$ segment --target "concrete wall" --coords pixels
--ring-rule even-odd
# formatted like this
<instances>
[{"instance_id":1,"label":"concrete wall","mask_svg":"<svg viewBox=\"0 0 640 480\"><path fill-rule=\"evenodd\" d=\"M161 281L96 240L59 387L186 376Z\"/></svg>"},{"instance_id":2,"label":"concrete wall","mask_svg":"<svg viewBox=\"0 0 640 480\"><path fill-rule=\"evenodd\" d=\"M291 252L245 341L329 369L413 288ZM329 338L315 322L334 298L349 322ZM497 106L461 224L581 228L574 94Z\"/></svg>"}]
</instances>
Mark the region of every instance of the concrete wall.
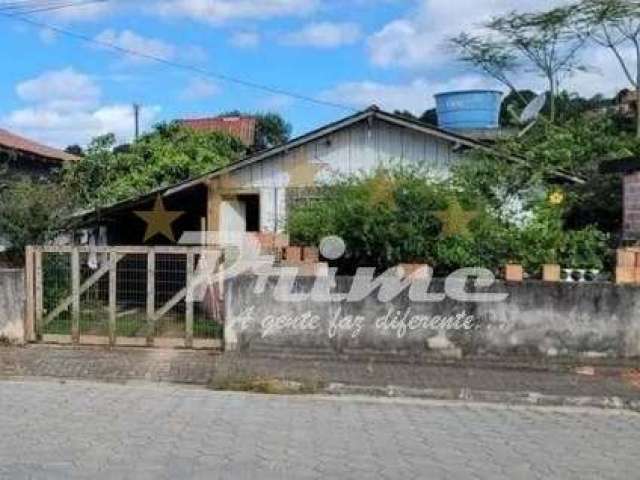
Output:
<instances>
[{"instance_id":1,"label":"concrete wall","mask_svg":"<svg viewBox=\"0 0 640 480\"><path fill-rule=\"evenodd\" d=\"M14 343L24 343L24 319L25 297L25 289L24 272L21 270L4 270L0 269L0 339Z\"/></svg>"},{"instance_id":2,"label":"concrete wall","mask_svg":"<svg viewBox=\"0 0 640 480\"><path fill-rule=\"evenodd\" d=\"M270 279L263 294L254 293L255 277L241 277L229 281L226 293L226 314L225 341L227 349L350 353L354 352L446 356L457 358L467 356L487 356L494 357L520 355L549 356L640 357L640 288L619 286L604 283L584 284L529 282L517 284L497 283L485 292L509 294L507 301L494 303L462 303L449 298L437 303L412 303L406 291L390 303L380 302L375 292L357 303L319 303L304 299L297 303L274 301L275 279ZM314 278L299 278L292 291L298 293L311 291ZM352 278L338 278L334 292L349 292ZM428 292L444 292L444 281L435 279Z\"/></svg>"}]
</instances>

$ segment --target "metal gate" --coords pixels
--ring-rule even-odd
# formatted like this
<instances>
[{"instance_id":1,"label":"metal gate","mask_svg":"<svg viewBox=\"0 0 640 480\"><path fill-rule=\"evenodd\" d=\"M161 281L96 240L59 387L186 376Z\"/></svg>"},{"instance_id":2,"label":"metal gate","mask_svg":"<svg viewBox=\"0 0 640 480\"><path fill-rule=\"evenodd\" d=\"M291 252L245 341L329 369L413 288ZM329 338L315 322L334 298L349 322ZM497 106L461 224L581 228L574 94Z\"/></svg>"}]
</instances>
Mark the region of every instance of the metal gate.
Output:
<instances>
[{"instance_id":1,"label":"metal gate","mask_svg":"<svg viewBox=\"0 0 640 480\"><path fill-rule=\"evenodd\" d=\"M211 264L220 265L222 251L204 250L200 247L28 247L26 253L27 302L26 321L27 337L32 341L73 344L202 348L221 348L223 335L222 283L211 279ZM204 271L199 269L203 263L207 264Z\"/></svg>"}]
</instances>

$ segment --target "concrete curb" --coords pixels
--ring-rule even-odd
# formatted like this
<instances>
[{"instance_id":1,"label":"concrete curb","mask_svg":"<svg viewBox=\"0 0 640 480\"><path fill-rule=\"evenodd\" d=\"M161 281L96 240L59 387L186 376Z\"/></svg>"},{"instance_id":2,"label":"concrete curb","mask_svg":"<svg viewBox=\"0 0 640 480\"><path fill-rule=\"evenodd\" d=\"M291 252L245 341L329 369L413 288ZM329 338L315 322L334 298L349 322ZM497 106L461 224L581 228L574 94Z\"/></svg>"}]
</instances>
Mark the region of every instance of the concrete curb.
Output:
<instances>
[{"instance_id":1,"label":"concrete curb","mask_svg":"<svg viewBox=\"0 0 640 480\"><path fill-rule=\"evenodd\" d=\"M511 405L569 407L588 407L592 408L626 410L640 413L640 400L626 399L618 397L596 396L586 396L578 397L574 396L550 395L533 392L511 392L464 389L420 389L395 386L377 387L348 385L337 383L332 383L325 389L324 393L332 395L359 395L392 398L404 398L459 401L486 403L497 403Z\"/></svg>"},{"instance_id":2,"label":"concrete curb","mask_svg":"<svg viewBox=\"0 0 640 480\"><path fill-rule=\"evenodd\" d=\"M382 399L452 401L498 404L503 405L549 407L572 407L593 408L605 410L621 410L640 413L640 399L626 399L614 396L575 396L549 395L532 392L489 391L462 388L440 389L423 389L395 386L376 386L350 385L339 383L330 383L327 387L313 394L304 394L303 396L310 397L326 395L337 397L369 397ZM110 379L106 378L66 378L47 376L9 375L11 376L0 376L0 381L19 382L36 381L58 383L92 383L122 386L170 386L184 388L209 389L205 385L186 382L176 382L165 380Z\"/></svg>"}]
</instances>

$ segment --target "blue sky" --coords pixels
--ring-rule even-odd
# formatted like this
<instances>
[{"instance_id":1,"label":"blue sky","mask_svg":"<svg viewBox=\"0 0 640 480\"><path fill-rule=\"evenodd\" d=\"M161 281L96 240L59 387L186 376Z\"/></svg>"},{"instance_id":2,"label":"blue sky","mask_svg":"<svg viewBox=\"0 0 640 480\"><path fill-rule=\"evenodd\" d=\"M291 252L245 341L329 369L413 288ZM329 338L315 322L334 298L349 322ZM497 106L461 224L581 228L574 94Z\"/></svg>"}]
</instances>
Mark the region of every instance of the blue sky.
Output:
<instances>
[{"instance_id":1,"label":"blue sky","mask_svg":"<svg viewBox=\"0 0 640 480\"><path fill-rule=\"evenodd\" d=\"M497 86L490 80L457 64L443 46L444 39L462 30L477 28L477 24L491 15L513 8L539 8L563 1L537 0L304 0L115 0L36 14L29 17L103 41L184 64L359 109L374 102L387 109L403 108L419 113L433 105L433 94L443 90ZM73 143L85 144L92 136L113 131L124 141L132 134L131 102L142 103L144 127L161 120L212 115L231 109L279 112L293 124L296 135L350 113L346 111L245 87L105 49L1 16L4 59L0 81L0 126L60 147ZM565 87L589 95L601 91L608 94L625 85L617 67L606 51L594 50L588 53L593 70L566 80ZM542 81L530 75L520 79L519 86L542 89Z\"/></svg>"}]
</instances>

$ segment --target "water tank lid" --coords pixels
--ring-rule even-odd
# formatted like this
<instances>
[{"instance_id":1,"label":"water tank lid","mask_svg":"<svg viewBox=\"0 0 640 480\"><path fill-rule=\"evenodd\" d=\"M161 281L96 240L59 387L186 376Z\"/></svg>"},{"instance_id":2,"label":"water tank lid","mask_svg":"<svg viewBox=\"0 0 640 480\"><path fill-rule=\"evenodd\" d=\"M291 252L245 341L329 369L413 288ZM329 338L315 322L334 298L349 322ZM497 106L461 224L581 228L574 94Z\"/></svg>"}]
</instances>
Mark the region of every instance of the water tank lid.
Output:
<instances>
[{"instance_id":1,"label":"water tank lid","mask_svg":"<svg viewBox=\"0 0 640 480\"><path fill-rule=\"evenodd\" d=\"M443 92L433 95L436 97L444 96L448 96L462 94L485 93L493 93L502 95L505 93L499 90L485 89L472 89L470 90L465 90L451 91Z\"/></svg>"}]
</instances>

